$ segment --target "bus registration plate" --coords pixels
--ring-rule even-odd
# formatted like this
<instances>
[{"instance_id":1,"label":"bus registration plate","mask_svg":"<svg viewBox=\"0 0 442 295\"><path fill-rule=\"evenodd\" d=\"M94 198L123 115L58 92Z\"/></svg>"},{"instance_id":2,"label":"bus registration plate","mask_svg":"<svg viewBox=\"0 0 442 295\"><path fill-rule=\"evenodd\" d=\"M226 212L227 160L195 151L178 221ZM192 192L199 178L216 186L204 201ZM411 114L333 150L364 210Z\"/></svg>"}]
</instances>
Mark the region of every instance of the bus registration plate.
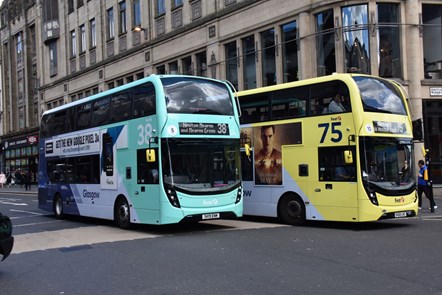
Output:
<instances>
[{"instance_id":1,"label":"bus registration plate","mask_svg":"<svg viewBox=\"0 0 442 295\"><path fill-rule=\"evenodd\" d=\"M203 214L202 217L203 220L214 219L220 218L220 214L218 213L212 213L208 214Z\"/></svg>"},{"instance_id":2,"label":"bus registration plate","mask_svg":"<svg viewBox=\"0 0 442 295\"><path fill-rule=\"evenodd\" d=\"M405 212L396 212L395 215L396 218L403 217L407 217L407 213Z\"/></svg>"}]
</instances>

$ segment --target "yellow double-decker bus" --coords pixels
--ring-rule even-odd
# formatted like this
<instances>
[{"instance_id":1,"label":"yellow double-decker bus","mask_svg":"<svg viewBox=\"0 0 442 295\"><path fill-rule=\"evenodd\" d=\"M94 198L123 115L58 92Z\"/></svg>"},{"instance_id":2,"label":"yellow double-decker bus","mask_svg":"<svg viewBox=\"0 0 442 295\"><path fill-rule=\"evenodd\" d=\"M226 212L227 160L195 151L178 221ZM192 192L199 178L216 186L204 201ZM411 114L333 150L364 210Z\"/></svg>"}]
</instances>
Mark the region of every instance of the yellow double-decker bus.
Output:
<instances>
[{"instance_id":1,"label":"yellow double-decker bus","mask_svg":"<svg viewBox=\"0 0 442 295\"><path fill-rule=\"evenodd\" d=\"M373 76L353 74L333 74L333 75L238 92L242 113L241 122L242 162L245 215L277 217L285 224L301 225L307 220L362 222L393 218L413 217L417 215L418 205L415 189L412 125L406 100L407 95L401 84Z\"/></svg>"}]
</instances>

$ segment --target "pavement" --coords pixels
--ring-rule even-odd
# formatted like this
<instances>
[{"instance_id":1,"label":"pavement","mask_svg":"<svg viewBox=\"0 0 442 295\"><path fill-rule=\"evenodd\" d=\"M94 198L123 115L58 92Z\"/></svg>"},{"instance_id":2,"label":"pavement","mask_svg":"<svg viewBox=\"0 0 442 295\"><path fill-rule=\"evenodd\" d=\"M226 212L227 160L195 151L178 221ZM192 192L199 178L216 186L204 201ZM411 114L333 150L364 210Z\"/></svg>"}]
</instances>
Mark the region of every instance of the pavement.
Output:
<instances>
[{"instance_id":1,"label":"pavement","mask_svg":"<svg viewBox=\"0 0 442 295\"><path fill-rule=\"evenodd\" d=\"M36 184L32 184L31 187L31 189L27 191L25 190L25 186L16 185L12 185L8 186L9 185L4 185L2 189L2 187L0 187L0 194L3 193L9 193L16 194L14 193L21 194L26 194L37 195L38 191L38 185Z\"/></svg>"}]
</instances>

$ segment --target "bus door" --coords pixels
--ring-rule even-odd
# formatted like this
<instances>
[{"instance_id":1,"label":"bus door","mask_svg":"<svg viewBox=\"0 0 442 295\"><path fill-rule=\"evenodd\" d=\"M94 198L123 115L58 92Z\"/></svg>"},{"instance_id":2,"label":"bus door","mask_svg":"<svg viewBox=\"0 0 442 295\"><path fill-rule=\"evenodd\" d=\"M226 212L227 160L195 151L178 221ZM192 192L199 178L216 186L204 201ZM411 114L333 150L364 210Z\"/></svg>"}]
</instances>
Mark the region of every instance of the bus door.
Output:
<instances>
[{"instance_id":1,"label":"bus door","mask_svg":"<svg viewBox=\"0 0 442 295\"><path fill-rule=\"evenodd\" d=\"M131 194L134 205L136 207L151 211L152 214L148 214L149 218L153 218L150 222L156 223L159 216L159 203L160 198L159 181L159 157L158 148L151 148L149 149L143 148L137 150L137 165L135 175L129 176L136 178L136 182L132 182L131 190Z\"/></svg>"},{"instance_id":2,"label":"bus door","mask_svg":"<svg viewBox=\"0 0 442 295\"><path fill-rule=\"evenodd\" d=\"M356 154L354 146L333 146L331 147L318 147L317 151L318 159L318 179L312 179L309 196L311 205L310 212L312 219L325 220L358 221L357 198L357 191Z\"/></svg>"}]
</instances>

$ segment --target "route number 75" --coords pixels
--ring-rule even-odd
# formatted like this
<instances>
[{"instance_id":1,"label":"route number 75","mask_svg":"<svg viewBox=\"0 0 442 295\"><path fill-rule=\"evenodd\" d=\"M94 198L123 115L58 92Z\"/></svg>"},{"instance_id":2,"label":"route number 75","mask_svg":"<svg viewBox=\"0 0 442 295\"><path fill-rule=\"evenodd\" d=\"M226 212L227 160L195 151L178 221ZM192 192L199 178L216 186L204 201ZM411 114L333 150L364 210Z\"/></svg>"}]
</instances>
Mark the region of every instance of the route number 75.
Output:
<instances>
[{"instance_id":1,"label":"route number 75","mask_svg":"<svg viewBox=\"0 0 442 295\"><path fill-rule=\"evenodd\" d=\"M321 138L320 143L324 143L324 141L330 128L330 124L331 125L331 129L330 133L332 134L331 141L335 143L337 143L341 141L342 139L342 132L336 127L341 126L341 122L333 122L331 123L324 123L318 124L319 129L320 128L324 128L324 130Z\"/></svg>"}]
</instances>

